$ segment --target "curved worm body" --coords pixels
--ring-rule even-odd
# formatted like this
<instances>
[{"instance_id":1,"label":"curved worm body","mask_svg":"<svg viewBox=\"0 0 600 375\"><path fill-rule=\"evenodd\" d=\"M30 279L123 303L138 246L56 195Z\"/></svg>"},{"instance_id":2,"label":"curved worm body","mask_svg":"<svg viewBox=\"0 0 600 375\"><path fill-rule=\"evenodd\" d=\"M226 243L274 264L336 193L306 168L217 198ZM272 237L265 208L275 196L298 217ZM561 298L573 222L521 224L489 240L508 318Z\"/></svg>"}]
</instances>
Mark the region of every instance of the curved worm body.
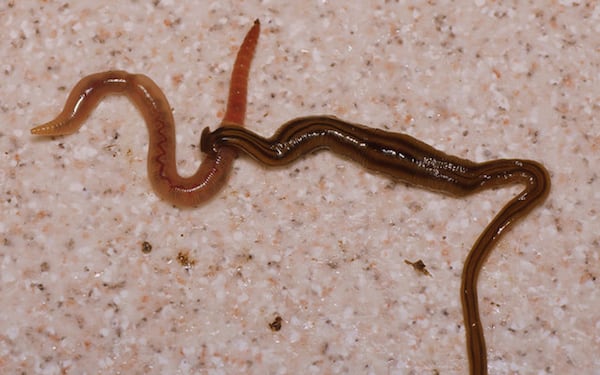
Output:
<instances>
[{"instance_id":1,"label":"curved worm body","mask_svg":"<svg viewBox=\"0 0 600 375\"><path fill-rule=\"evenodd\" d=\"M514 221L525 215L546 198L550 188L550 179L547 171L542 165L534 161L514 159L502 159L478 163L446 154L408 135L384 131L342 121L334 117L315 116L295 119L281 126L271 138L264 138L246 129L235 126L220 127L211 133L208 128L204 129L201 139L201 150L213 155L221 146L234 148L269 166L284 166L305 155L325 148L352 160L370 169L417 186L456 196L465 196L488 188L518 183L525 185L524 190L506 204L484 230L475 243L467 256L462 275L461 296L468 354L471 374L487 374L487 355L484 336L478 308L477 283L479 273L486 259L501 235L506 232Z\"/></svg>"},{"instance_id":2,"label":"curved worm body","mask_svg":"<svg viewBox=\"0 0 600 375\"><path fill-rule=\"evenodd\" d=\"M148 159L148 173L150 181L157 195L176 206L196 206L212 198L225 184L232 168L232 163L238 153L233 149L224 147L206 157L194 175L187 177L179 176L176 165L176 146L174 121L170 105L162 90L147 76L138 74L131 74L124 71L108 71L87 76L80 80L72 90L61 113L54 120L31 129L31 134L51 136L72 134L78 130L100 101L108 95L118 94L127 96L142 114L148 129L149 136ZM240 48L233 68L227 108L223 123L242 125L245 117L248 74L260 32L260 25L257 19L246 36Z\"/></svg>"}]
</instances>

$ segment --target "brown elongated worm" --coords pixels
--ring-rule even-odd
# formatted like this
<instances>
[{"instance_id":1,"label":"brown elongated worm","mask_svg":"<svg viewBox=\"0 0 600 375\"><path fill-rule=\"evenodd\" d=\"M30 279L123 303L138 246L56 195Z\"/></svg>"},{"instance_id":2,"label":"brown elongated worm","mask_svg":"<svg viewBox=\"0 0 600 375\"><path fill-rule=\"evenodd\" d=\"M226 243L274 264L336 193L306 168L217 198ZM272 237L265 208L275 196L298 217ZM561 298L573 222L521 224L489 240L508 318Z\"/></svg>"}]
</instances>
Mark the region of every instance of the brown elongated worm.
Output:
<instances>
[{"instance_id":1,"label":"brown elongated worm","mask_svg":"<svg viewBox=\"0 0 600 375\"><path fill-rule=\"evenodd\" d=\"M516 159L500 159L478 163L446 154L408 135L380 130L346 122L334 117L324 116L312 116L294 119L281 126L271 138L265 138L239 126L222 126L211 133L208 128L204 129L201 139L201 150L209 154L217 152L221 147L230 147L246 154L260 163L270 166L283 166L317 150L326 149L350 159L369 169L409 183L413 185L459 197L470 195L484 189L518 183L525 185L525 189L508 202L485 228L471 249L466 259L462 273L461 292L468 355L471 375L487 375L487 355L484 335L478 307L477 284L479 273L486 259L502 234L510 228L512 223L529 212L547 197L550 187L550 179L547 170L536 161Z\"/></svg>"},{"instance_id":2,"label":"brown elongated worm","mask_svg":"<svg viewBox=\"0 0 600 375\"><path fill-rule=\"evenodd\" d=\"M148 129L149 140L147 168L150 181L157 195L177 206L197 206L212 198L225 184L232 168L232 162L238 156L234 149L224 147L206 157L193 176L183 177L177 172L176 157L175 125L170 105L162 90L147 76L139 74L131 74L124 71L107 71L86 76L78 82L69 95L62 111L55 119L31 129L31 134L48 136L67 135L77 131L102 99L111 94L127 95L143 116ZM242 43L233 67L226 111L222 123L243 125L246 111L247 84L251 62L254 55L260 31L260 24L257 19Z\"/></svg>"}]
</instances>

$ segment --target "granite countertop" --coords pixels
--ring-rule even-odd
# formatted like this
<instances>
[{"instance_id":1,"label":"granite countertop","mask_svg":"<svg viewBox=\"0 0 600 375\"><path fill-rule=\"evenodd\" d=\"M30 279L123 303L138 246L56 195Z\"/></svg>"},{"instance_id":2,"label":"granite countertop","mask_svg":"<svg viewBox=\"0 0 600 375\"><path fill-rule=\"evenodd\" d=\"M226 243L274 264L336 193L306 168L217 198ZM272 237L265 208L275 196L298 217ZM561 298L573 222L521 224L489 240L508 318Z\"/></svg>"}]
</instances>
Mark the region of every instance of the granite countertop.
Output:
<instances>
[{"instance_id":1,"label":"granite countertop","mask_svg":"<svg viewBox=\"0 0 600 375\"><path fill-rule=\"evenodd\" d=\"M600 208L600 6L594 2L532 0L528 2L469 1L389 2L349 2L189 1L8 1L0 2L1 65L0 108L0 372L8 374L205 374L339 374L466 374L468 367L459 290L463 262L477 235L519 187L487 191L461 200L411 187L372 173L326 152L306 157L289 168L267 169L246 158L239 158L227 187L207 204L196 209L178 209L155 197L146 174L147 133L140 113L123 97L107 97L75 136L37 139L29 135L29 128L57 116L72 86L86 74L112 69L148 74L163 89L173 109L177 126L178 168L182 174L191 174L201 162L198 143L203 127L215 127L223 116L231 68L239 44L255 18L261 19L262 32L251 73L247 127L268 136L283 122L302 115L327 114L377 128L406 133L448 153L477 161L510 157L538 160L549 169L553 185L549 198L501 240L480 274L479 296L491 374L600 374L600 236L597 225ZM423 260L432 276L421 275L403 261Z\"/></svg>"}]
</instances>

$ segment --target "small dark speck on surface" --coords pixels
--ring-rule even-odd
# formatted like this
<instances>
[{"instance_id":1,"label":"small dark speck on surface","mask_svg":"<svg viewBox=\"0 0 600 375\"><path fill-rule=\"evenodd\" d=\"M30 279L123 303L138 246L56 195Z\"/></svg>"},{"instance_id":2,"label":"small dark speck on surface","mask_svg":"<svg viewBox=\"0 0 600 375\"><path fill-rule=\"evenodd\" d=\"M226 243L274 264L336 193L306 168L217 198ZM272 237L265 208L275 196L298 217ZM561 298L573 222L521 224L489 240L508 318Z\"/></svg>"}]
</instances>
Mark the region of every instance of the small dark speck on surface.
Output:
<instances>
[{"instance_id":1,"label":"small dark speck on surface","mask_svg":"<svg viewBox=\"0 0 600 375\"><path fill-rule=\"evenodd\" d=\"M282 319L278 314L270 324L269 322L269 328L273 331L275 332L281 330L282 326Z\"/></svg>"},{"instance_id":2,"label":"small dark speck on surface","mask_svg":"<svg viewBox=\"0 0 600 375\"><path fill-rule=\"evenodd\" d=\"M141 249L144 254L147 254L151 252L152 250L152 245L147 241L143 241L141 248Z\"/></svg>"},{"instance_id":3,"label":"small dark speck on surface","mask_svg":"<svg viewBox=\"0 0 600 375\"><path fill-rule=\"evenodd\" d=\"M195 260L190 257L189 251L180 251L177 256L177 261L187 270L191 269L195 264Z\"/></svg>"},{"instance_id":4,"label":"small dark speck on surface","mask_svg":"<svg viewBox=\"0 0 600 375\"><path fill-rule=\"evenodd\" d=\"M421 260L420 259L414 262L413 262L406 260L404 260L405 263L412 266L413 267L415 271L419 272L424 275L428 276L432 276L428 270L427 269L425 263Z\"/></svg>"}]
</instances>

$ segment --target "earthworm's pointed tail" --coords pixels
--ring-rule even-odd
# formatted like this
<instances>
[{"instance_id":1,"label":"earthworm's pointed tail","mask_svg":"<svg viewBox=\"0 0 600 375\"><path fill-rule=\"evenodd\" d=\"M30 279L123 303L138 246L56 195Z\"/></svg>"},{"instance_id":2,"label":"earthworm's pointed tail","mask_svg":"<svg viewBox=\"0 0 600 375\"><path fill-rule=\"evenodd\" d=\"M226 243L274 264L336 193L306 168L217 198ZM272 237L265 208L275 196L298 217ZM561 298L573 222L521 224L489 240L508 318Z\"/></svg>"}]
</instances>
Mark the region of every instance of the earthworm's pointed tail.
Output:
<instances>
[{"instance_id":1,"label":"earthworm's pointed tail","mask_svg":"<svg viewBox=\"0 0 600 375\"><path fill-rule=\"evenodd\" d=\"M254 24L245 37L239 50L233 67L226 112L222 122L230 124L243 125L245 120L249 71L255 52L260 32L260 22L257 18Z\"/></svg>"}]
</instances>

